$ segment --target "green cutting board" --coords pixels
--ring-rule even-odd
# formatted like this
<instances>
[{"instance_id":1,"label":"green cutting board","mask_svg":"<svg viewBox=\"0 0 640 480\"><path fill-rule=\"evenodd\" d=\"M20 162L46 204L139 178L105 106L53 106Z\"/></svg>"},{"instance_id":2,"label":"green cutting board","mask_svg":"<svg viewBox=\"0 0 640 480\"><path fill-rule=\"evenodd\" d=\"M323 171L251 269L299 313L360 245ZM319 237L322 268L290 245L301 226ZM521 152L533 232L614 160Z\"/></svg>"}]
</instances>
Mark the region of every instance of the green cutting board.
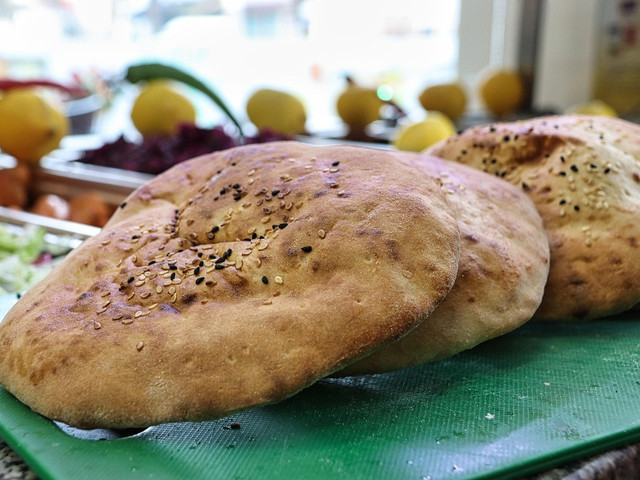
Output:
<instances>
[{"instance_id":1,"label":"green cutting board","mask_svg":"<svg viewBox=\"0 0 640 480\"><path fill-rule=\"evenodd\" d=\"M140 432L82 431L58 425L30 411L7 392L0 388L0 434L42 479L253 479L428 479L517 478L640 439L640 312L613 318L584 324L528 324L516 331L447 360L394 373L353 378L323 380L286 401L210 422L160 425Z\"/></svg>"}]
</instances>

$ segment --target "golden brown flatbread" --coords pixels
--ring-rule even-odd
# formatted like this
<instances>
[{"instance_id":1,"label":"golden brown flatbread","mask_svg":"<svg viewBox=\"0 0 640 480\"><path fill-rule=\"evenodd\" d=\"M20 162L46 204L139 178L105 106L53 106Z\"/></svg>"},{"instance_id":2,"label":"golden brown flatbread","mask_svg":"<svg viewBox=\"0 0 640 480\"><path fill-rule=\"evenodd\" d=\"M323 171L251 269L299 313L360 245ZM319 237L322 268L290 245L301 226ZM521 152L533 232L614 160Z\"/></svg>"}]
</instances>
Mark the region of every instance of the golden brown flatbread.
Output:
<instances>
[{"instance_id":1,"label":"golden brown flatbread","mask_svg":"<svg viewBox=\"0 0 640 480\"><path fill-rule=\"evenodd\" d=\"M458 274L455 284L445 299L427 319L401 339L348 366L337 374L344 375L385 372L445 358L517 328L532 318L541 301L549 269L549 244L540 217L532 201L517 188L500 179L458 163L445 161L434 157L406 154L405 159L417 169L439 180L458 221L462 240Z\"/></svg>"},{"instance_id":2,"label":"golden brown flatbread","mask_svg":"<svg viewBox=\"0 0 640 480\"><path fill-rule=\"evenodd\" d=\"M451 160L456 160L504 179L521 188L535 203L543 219L551 250L550 273L543 300L534 318L546 320L587 320L615 314L628 309L640 300L640 141L640 126L623 120L606 117L568 115L536 118L531 120L474 127L430 148L427 153Z\"/></svg>"},{"instance_id":3,"label":"golden brown flatbread","mask_svg":"<svg viewBox=\"0 0 640 480\"><path fill-rule=\"evenodd\" d=\"M285 398L377 348L402 336L425 318L448 293L456 277L460 245L459 230L437 181L416 180L416 171L382 150L348 147L310 147L292 141L235 148L182 163L139 188L120 207L102 231L75 250L46 279L26 293L0 325L0 384L33 409L47 417L80 427L139 427L165 422L210 419Z\"/></svg>"}]
</instances>

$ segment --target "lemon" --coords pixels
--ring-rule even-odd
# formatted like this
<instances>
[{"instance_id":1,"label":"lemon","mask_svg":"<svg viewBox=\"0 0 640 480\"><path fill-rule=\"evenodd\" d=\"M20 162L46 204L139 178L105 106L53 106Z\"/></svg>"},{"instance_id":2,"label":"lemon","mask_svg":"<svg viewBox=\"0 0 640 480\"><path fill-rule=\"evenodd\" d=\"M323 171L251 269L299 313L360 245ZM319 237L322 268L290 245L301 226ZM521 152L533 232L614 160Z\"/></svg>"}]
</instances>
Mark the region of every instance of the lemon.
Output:
<instances>
[{"instance_id":1,"label":"lemon","mask_svg":"<svg viewBox=\"0 0 640 480\"><path fill-rule=\"evenodd\" d=\"M479 90L480 98L487 110L496 116L501 117L518 109L521 105L524 99L524 86L522 77L517 71L501 68L485 70L481 75L479 82Z\"/></svg>"},{"instance_id":2,"label":"lemon","mask_svg":"<svg viewBox=\"0 0 640 480\"><path fill-rule=\"evenodd\" d=\"M338 114L342 121L349 126L351 132L362 133L367 125L380 118L380 110L384 103L378 96L375 89L351 85L344 90L338 97L336 105Z\"/></svg>"},{"instance_id":3,"label":"lemon","mask_svg":"<svg viewBox=\"0 0 640 480\"><path fill-rule=\"evenodd\" d=\"M399 150L416 152L420 152L432 145L455 134L456 130L455 126L449 117L440 112L429 112L423 120L416 122L407 124L399 128L392 141L392 145Z\"/></svg>"},{"instance_id":4,"label":"lemon","mask_svg":"<svg viewBox=\"0 0 640 480\"><path fill-rule=\"evenodd\" d=\"M593 100L582 104L578 104L568 108L566 112L568 114L574 114L595 115L613 117L619 117L615 109L606 103L600 100Z\"/></svg>"},{"instance_id":5,"label":"lemon","mask_svg":"<svg viewBox=\"0 0 640 480\"><path fill-rule=\"evenodd\" d=\"M196 111L190 100L183 95L177 92L171 83L164 80L153 80L143 87L134 102L131 112L131 118L135 127L143 136L156 135L170 136L176 132L180 124L195 124L196 118Z\"/></svg>"},{"instance_id":6,"label":"lemon","mask_svg":"<svg viewBox=\"0 0 640 480\"><path fill-rule=\"evenodd\" d=\"M464 87L458 82L438 84L427 87L421 92L418 99L423 108L428 111L438 111L443 113L455 122L465 111L467 104L467 96Z\"/></svg>"},{"instance_id":7,"label":"lemon","mask_svg":"<svg viewBox=\"0 0 640 480\"><path fill-rule=\"evenodd\" d=\"M246 105L246 110L249 120L259 129L270 129L286 135L302 134L305 130L306 116L306 111L304 106L298 98L286 92L274 89L266 88L262 88L253 92L249 98Z\"/></svg>"},{"instance_id":8,"label":"lemon","mask_svg":"<svg viewBox=\"0 0 640 480\"><path fill-rule=\"evenodd\" d=\"M10 90L0 98L0 149L6 153L13 156L20 161L36 163L44 156L56 148L69 130L69 121L61 112L32 89L23 88Z\"/></svg>"}]
</instances>

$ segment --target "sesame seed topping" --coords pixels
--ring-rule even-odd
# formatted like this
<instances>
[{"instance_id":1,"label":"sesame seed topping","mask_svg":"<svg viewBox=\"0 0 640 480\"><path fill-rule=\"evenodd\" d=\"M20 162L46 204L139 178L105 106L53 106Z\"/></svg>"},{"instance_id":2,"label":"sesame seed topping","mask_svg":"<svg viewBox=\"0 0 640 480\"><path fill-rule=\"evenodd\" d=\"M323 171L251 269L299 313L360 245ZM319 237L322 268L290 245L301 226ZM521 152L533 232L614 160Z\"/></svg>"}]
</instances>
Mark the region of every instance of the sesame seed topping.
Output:
<instances>
[{"instance_id":1,"label":"sesame seed topping","mask_svg":"<svg viewBox=\"0 0 640 480\"><path fill-rule=\"evenodd\" d=\"M144 347L144 343L141 341L139 341L136 345L136 349L137 351L141 351Z\"/></svg>"},{"instance_id":2,"label":"sesame seed topping","mask_svg":"<svg viewBox=\"0 0 640 480\"><path fill-rule=\"evenodd\" d=\"M117 314L111 318L113 319L111 320L116 321L122 319L123 316L122 313L119 313Z\"/></svg>"},{"instance_id":3,"label":"sesame seed topping","mask_svg":"<svg viewBox=\"0 0 640 480\"><path fill-rule=\"evenodd\" d=\"M127 325L133 323L133 319L131 318L124 318L121 323L125 325Z\"/></svg>"},{"instance_id":4,"label":"sesame seed topping","mask_svg":"<svg viewBox=\"0 0 640 480\"><path fill-rule=\"evenodd\" d=\"M95 330L97 330L101 328L102 326L100 322L94 321L93 326Z\"/></svg>"},{"instance_id":5,"label":"sesame seed topping","mask_svg":"<svg viewBox=\"0 0 640 480\"><path fill-rule=\"evenodd\" d=\"M262 304L265 305L270 305L272 304L272 300L270 299L267 299L263 300Z\"/></svg>"},{"instance_id":6,"label":"sesame seed topping","mask_svg":"<svg viewBox=\"0 0 640 480\"><path fill-rule=\"evenodd\" d=\"M274 279L275 283L280 284L284 283L283 282L283 280L281 276L277 275Z\"/></svg>"},{"instance_id":7,"label":"sesame seed topping","mask_svg":"<svg viewBox=\"0 0 640 480\"><path fill-rule=\"evenodd\" d=\"M321 230L318 230L318 236L321 238L325 238L326 234L326 233L323 229L319 229Z\"/></svg>"},{"instance_id":8,"label":"sesame seed topping","mask_svg":"<svg viewBox=\"0 0 640 480\"><path fill-rule=\"evenodd\" d=\"M142 316L143 315L143 311L139 310L135 312L134 317L134 318L138 318Z\"/></svg>"}]
</instances>

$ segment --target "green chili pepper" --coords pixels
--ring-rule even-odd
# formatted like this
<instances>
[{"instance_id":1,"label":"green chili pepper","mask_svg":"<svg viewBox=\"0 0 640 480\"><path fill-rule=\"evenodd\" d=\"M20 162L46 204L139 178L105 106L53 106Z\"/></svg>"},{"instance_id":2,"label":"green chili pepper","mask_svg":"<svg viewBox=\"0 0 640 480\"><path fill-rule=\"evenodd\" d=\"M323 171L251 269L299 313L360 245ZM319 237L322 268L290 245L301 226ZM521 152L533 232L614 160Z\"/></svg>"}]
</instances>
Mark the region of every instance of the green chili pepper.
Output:
<instances>
[{"instance_id":1,"label":"green chili pepper","mask_svg":"<svg viewBox=\"0 0 640 480\"><path fill-rule=\"evenodd\" d=\"M214 101L217 105L237 127L240 135L243 136L243 131L239 122L224 102L214 91L201 81L192 75L180 69L171 66L158 63L147 63L129 66L126 73L125 78L128 82L135 83L157 79L169 79L181 82L202 92Z\"/></svg>"}]
</instances>

